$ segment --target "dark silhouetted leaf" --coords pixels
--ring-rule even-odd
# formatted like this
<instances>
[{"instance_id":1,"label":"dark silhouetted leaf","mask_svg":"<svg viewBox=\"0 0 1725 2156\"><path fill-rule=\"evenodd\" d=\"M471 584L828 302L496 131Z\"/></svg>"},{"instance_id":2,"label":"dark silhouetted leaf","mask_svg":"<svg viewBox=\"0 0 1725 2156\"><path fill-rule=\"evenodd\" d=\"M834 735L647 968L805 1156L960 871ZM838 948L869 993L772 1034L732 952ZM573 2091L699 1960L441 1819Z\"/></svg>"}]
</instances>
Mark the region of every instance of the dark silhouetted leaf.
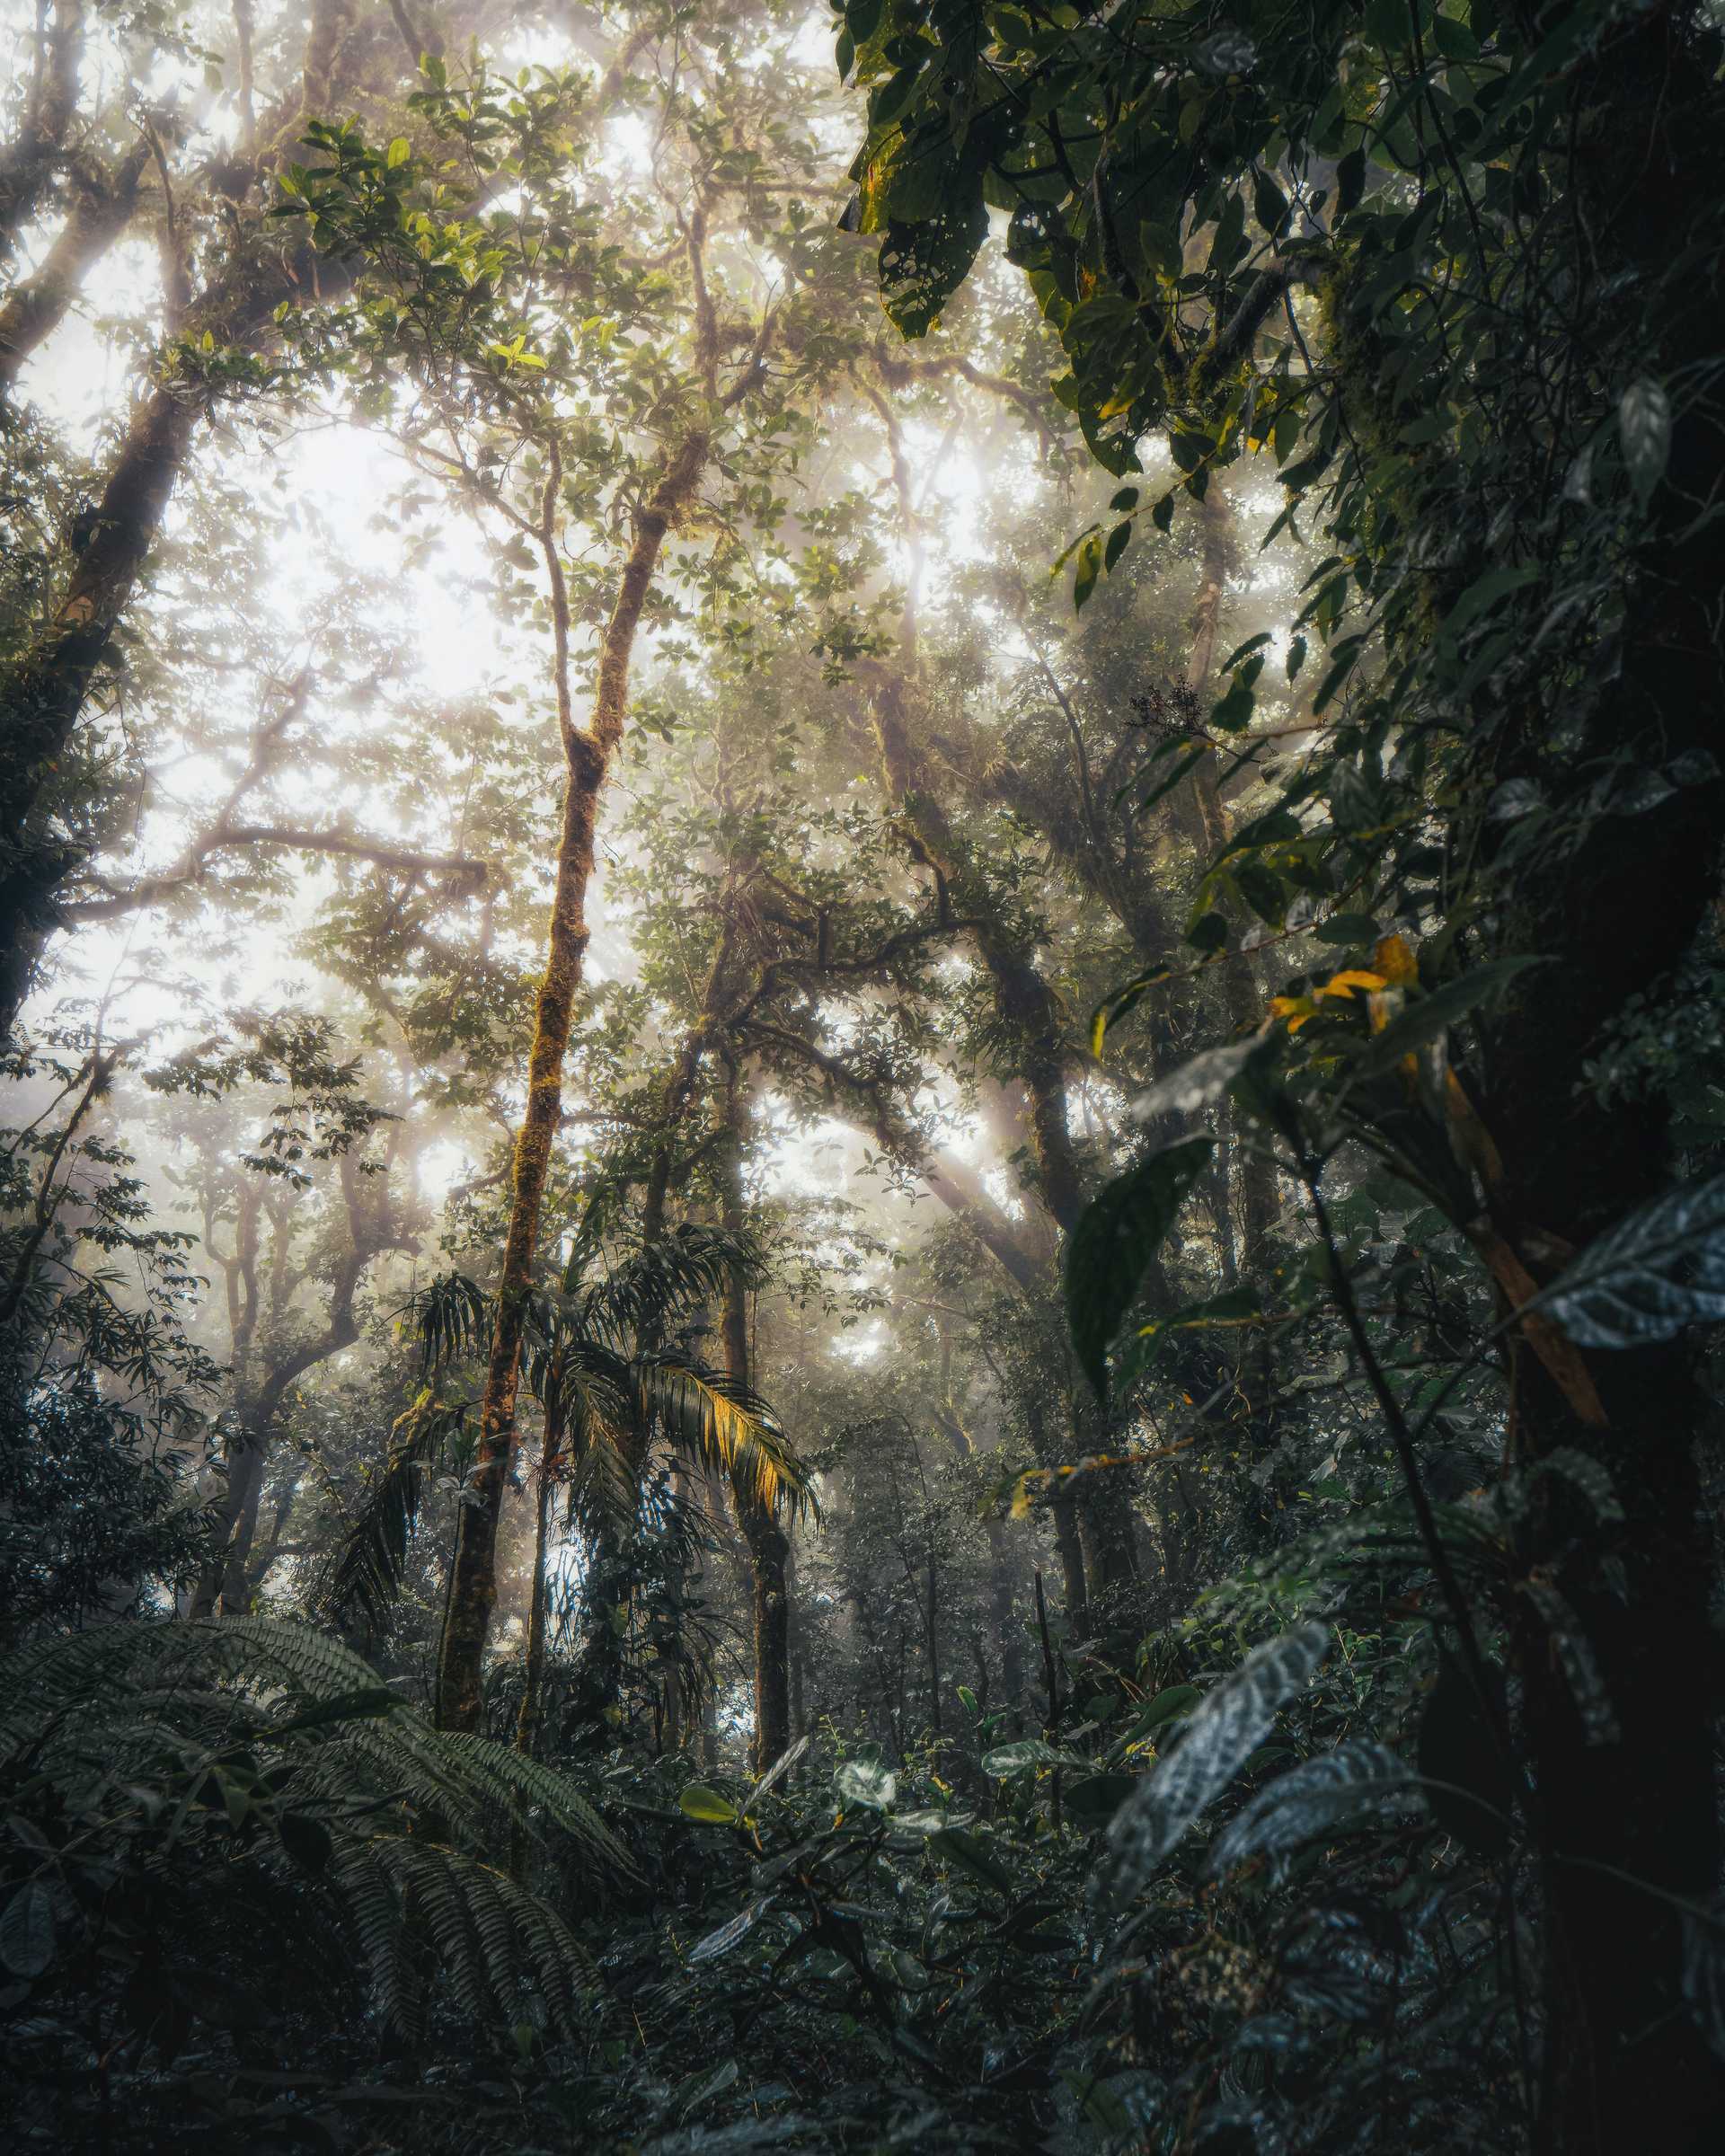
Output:
<instances>
[{"instance_id":1,"label":"dark silhouetted leaf","mask_svg":"<svg viewBox=\"0 0 1725 2156\"><path fill-rule=\"evenodd\" d=\"M1073 1783L1065 1794L1065 1808L1068 1816L1076 1824L1094 1832L1107 1825L1137 1788L1138 1778L1130 1774L1111 1772L1094 1775Z\"/></svg>"},{"instance_id":2,"label":"dark silhouetted leaf","mask_svg":"<svg viewBox=\"0 0 1725 2156\"><path fill-rule=\"evenodd\" d=\"M1146 1268L1175 1218L1186 1195L1208 1164L1213 1147L1209 1138L1191 1139L1148 1157L1108 1186L1089 1206L1074 1231L1066 1259L1065 1286L1069 1327L1079 1361L1100 1396L1107 1392L1107 1353L1126 1312L1137 1294Z\"/></svg>"},{"instance_id":3,"label":"dark silhouetted leaf","mask_svg":"<svg viewBox=\"0 0 1725 2156\"><path fill-rule=\"evenodd\" d=\"M53 1903L49 1888L40 1880L28 1880L15 1891L0 1914L0 1960L13 1975L31 1980L42 1975L53 1961L57 1942Z\"/></svg>"}]
</instances>

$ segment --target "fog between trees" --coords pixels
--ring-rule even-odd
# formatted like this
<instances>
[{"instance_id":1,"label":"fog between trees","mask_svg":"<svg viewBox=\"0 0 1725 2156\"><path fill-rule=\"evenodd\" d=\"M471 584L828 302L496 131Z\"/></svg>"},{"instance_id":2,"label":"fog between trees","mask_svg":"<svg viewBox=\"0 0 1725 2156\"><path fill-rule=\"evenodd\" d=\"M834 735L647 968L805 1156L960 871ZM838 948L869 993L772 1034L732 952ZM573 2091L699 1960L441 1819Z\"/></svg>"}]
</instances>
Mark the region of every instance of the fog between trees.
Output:
<instances>
[{"instance_id":1,"label":"fog between trees","mask_svg":"<svg viewBox=\"0 0 1725 2156\"><path fill-rule=\"evenodd\" d=\"M21 2146L378 2149L1698 2150L1725 2125L1715 1699L1722 1084L1717 933L1721 381L1715 32L1686 10L1075 6L926 4L132 8L53 0L8 9L0 306L0 1610L6 2099Z\"/></svg>"}]
</instances>

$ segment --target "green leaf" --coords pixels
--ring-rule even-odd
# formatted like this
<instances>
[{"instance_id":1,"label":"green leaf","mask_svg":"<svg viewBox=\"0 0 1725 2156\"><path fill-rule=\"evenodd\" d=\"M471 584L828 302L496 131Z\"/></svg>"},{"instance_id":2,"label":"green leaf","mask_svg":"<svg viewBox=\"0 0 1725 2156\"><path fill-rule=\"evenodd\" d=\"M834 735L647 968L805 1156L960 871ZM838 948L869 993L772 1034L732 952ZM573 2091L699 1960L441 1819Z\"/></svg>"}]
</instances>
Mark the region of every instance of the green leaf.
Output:
<instances>
[{"instance_id":1,"label":"green leaf","mask_svg":"<svg viewBox=\"0 0 1725 2156\"><path fill-rule=\"evenodd\" d=\"M1725 1319L1725 1176L1703 1184L1679 1188L1643 1206L1588 1247L1558 1279L1532 1298L1526 1309L1544 1311L1577 1345L1616 1350L1671 1339L1693 1323Z\"/></svg>"},{"instance_id":2,"label":"green leaf","mask_svg":"<svg viewBox=\"0 0 1725 2156\"><path fill-rule=\"evenodd\" d=\"M874 92L870 99L869 121L871 129L881 128L898 118L909 103L924 67L934 56L934 48L920 44L913 56L903 64L888 82Z\"/></svg>"},{"instance_id":3,"label":"green leaf","mask_svg":"<svg viewBox=\"0 0 1725 2156\"><path fill-rule=\"evenodd\" d=\"M1378 936L1377 923L1374 916L1360 913L1341 913L1314 924L1310 931L1315 941L1332 945L1361 947L1373 944Z\"/></svg>"},{"instance_id":4,"label":"green leaf","mask_svg":"<svg viewBox=\"0 0 1725 2156\"><path fill-rule=\"evenodd\" d=\"M921 338L937 323L947 302L969 272L987 234L988 219L978 179L933 218L913 223L889 218L883 236L878 264L882 303L896 327L908 339Z\"/></svg>"},{"instance_id":5,"label":"green leaf","mask_svg":"<svg viewBox=\"0 0 1725 2156\"><path fill-rule=\"evenodd\" d=\"M1040 1739L1025 1738L995 1748L982 1755L981 1765L984 1772L1000 1780L1029 1769L1046 1766L1083 1766L1088 1763L1084 1756L1050 1745Z\"/></svg>"},{"instance_id":6,"label":"green leaf","mask_svg":"<svg viewBox=\"0 0 1725 2156\"><path fill-rule=\"evenodd\" d=\"M739 2080L739 2067L736 2057L728 2057L713 2066L699 2069L685 2078L671 2093L670 2104L678 2117L685 2117L730 2088Z\"/></svg>"},{"instance_id":7,"label":"green leaf","mask_svg":"<svg viewBox=\"0 0 1725 2156\"><path fill-rule=\"evenodd\" d=\"M399 1707L402 1702L388 1686L376 1685L355 1688L322 1701L288 1722L277 1726L267 1733L274 1740L349 1721L376 1719Z\"/></svg>"},{"instance_id":8,"label":"green leaf","mask_svg":"<svg viewBox=\"0 0 1725 2156\"><path fill-rule=\"evenodd\" d=\"M1101 542L1097 535L1092 534L1082 539L1075 551L1074 596L1075 611L1081 611L1092 594L1101 568Z\"/></svg>"},{"instance_id":9,"label":"green leaf","mask_svg":"<svg viewBox=\"0 0 1725 2156\"><path fill-rule=\"evenodd\" d=\"M692 1965L719 1959L742 1940L773 1905L774 1897L767 1895L748 1904L729 1922L704 1936L689 1950L688 1960Z\"/></svg>"},{"instance_id":10,"label":"green leaf","mask_svg":"<svg viewBox=\"0 0 1725 2156\"><path fill-rule=\"evenodd\" d=\"M1209 1692L1190 1719L1178 1746L1141 1780L1132 1798L1115 1817L1093 1884L1098 1904L1119 1910L1134 1897L1203 1809L1216 1798L1268 1736L1281 1706L1307 1686L1331 1645L1330 1630L1320 1622L1308 1622L1253 1651L1240 1668Z\"/></svg>"},{"instance_id":11,"label":"green leaf","mask_svg":"<svg viewBox=\"0 0 1725 2156\"><path fill-rule=\"evenodd\" d=\"M397 137L392 140L388 146L385 161L387 169L394 170L405 164L411 156L411 146L406 137Z\"/></svg>"},{"instance_id":12,"label":"green leaf","mask_svg":"<svg viewBox=\"0 0 1725 2156\"><path fill-rule=\"evenodd\" d=\"M1015 1879L978 1836L966 1829L954 1827L929 1835L927 1845L930 1851L968 1873L979 1883L1006 1895L1013 1891Z\"/></svg>"},{"instance_id":13,"label":"green leaf","mask_svg":"<svg viewBox=\"0 0 1725 2156\"><path fill-rule=\"evenodd\" d=\"M1170 1720L1184 1716L1198 1705L1203 1695L1197 1688L1190 1684L1180 1684L1162 1690L1151 1700L1140 1714L1130 1733L1131 1741L1137 1742Z\"/></svg>"},{"instance_id":14,"label":"green leaf","mask_svg":"<svg viewBox=\"0 0 1725 2156\"><path fill-rule=\"evenodd\" d=\"M1259 1856L1283 1857L1307 1842L1333 1834L1343 1825L1381 1816L1388 1810L1409 1808L1417 1802L1413 1772L1385 1746L1372 1740L1350 1739L1282 1774L1252 1798L1215 1842L1210 1857L1210 1872L1218 1875Z\"/></svg>"},{"instance_id":15,"label":"green leaf","mask_svg":"<svg viewBox=\"0 0 1725 2156\"><path fill-rule=\"evenodd\" d=\"M861 1757L842 1762L834 1774L834 1787L842 1805L885 1811L890 1807L897 1796L897 1776L881 1762Z\"/></svg>"},{"instance_id":16,"label":"green leaf","mask_svg":"<svg viewBox=\"0 0 1725 2156\"><path fill-rule=\"evenodd\" d=\"M28 1880L16 1890L0 1914L0 1962L15 1976L28 1980L40 1976L53 1962L57 1942L53 1900L48 1886L40 1880Z\"/></svg>"},{"instance_id":17,"label":"green leaf","mask_svg":"<svg viewBox=\"0 0 1725 2156\"><path fill-rule=\"evenodd\" d=\"M1069 1329L1078 1359L1100 1397L1107 1396L1107 1351L1185 1197L1208 1163L1214 1146L1209 1138L1195 1138L1148 1156L1105 1188L1086 1209L1075 1228L1066 1256L1065 1290Z\"/></svg>"},{"instance_id":18,"label":"green leaf","mask_svg":"<svg viewBox=\"0 0 1725 2156\"><path fill-rule=\"evenodd\" d=\"M680 1792L679 1806L686 1816L700 1824L735 1825L740 1816L734 1804L718 1792L703 1785L691 1784Z\"/></svg>"},{"instance_id":19,"label":"green leaf","mask_svg":"<svg viewBox=\"0 0 1725 2156\"><path fill-rule=\"evenodd\" d=\"M1366 152L1362 146L1349 152L1339 161L1337 168L1337 207L1339 214L1346 215L1357 207L1363 196L1366 174Z\"/></svg>"},{"instance_id":20,"label":"green leaf","mask_svg":"<svg viewBox=\"0 0 1725 2156\"><path fill-rule=\"evenodd\" d=\"M1253 215L1267 234L1273 237L1280 233L1288 215L1288 200L1274 179L1266 172L1258 169L1253 174Z\"/></svg>"},{"instance_id":21,"label":"green leaf","mask_svg":"<svg viewBox=\"0 0 1725 2156\"><path fill-rule=\"evenodd\" d=\"M1634 493L1643 508L1666 473L1671 439L1671 413L1669 397L1662 384L1646 378L1632 383L1619 400L1618 425L1625 467Z\"/></svg>"},{"instance_id":22,"label":"green leaf","mask_svg":"<svg viewBox=\"0 0 1725 2156\"><path fill-rule=\"evenodd\" d=\"M1211 1105L1226 1092L1250 1057L1266 1046L1255 1034L1202 1051L1164 1074L1132 1100L1128 1111L1134 1121L1143 1126L1168 1115L1192 1115Z\"/></svg>"},{"instance_id":23,"label":"green leaf","mask_svg":"<svg viewBox=\"0 0 1725 2156\"><path fill-rule=\"evenodd\" d=\"M1487 571L1466 588L1442 623L1442 633L1457 636L1511 592L1536 580L1543 572L1535 566L1525 565Z\"/></svg>"},{"instance_id":24,"label":"green leaf","mask_svg":"<svg viewBox=\"0 0 1725 2156\"><path fill-rule=\"evenodd\" d=\"M1243 1285L1199 1301L1166 1318L1158 1319L1141 1329L1129 1351L1121 1358L1116 1383L1122 1394L1154 1365L1180 1333L1219 1327L1230 1329L1263 1321L1264 1315L1257 1291Z\"/></svg>"},{"instance_id":25,"label":"green leaf","mask_svg":"<svg viewBox=\"0 0 1725 2156\"><path fill-rule=\"evenodd\" d=\"M1075 1823L1093 1833L1106 1827L1124 1802L1134 1793L1138 1778L1127 1773L1105 1772L1073 1783L1064 1796L1065 1809Z\"/></svg>"}]
</instances>

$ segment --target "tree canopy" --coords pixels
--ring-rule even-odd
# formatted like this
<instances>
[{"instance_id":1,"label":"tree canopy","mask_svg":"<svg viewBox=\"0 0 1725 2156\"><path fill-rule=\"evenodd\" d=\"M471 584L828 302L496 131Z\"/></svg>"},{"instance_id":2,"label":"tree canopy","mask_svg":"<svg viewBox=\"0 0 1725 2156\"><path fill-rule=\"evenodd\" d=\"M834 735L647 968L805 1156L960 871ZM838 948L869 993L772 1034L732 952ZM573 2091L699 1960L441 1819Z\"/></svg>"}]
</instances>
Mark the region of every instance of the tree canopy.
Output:
<instances>
[{"instance_id":1,"label":"tree canopy","mask_svg":"<svg viewBox=\"0 0 1725 2156\"><path fill-rule=\"evenodd\" d=\"M1712 2152L1725 2136L1719 1392L1725 1299L1725 959L1720 952L1725 557L1724 51L1714 10L1614 0L311 0L310 9L7 0L0 143L0 1956L5 2112L21 2148L880 2151Z\"/></svg>"}]
</instances>

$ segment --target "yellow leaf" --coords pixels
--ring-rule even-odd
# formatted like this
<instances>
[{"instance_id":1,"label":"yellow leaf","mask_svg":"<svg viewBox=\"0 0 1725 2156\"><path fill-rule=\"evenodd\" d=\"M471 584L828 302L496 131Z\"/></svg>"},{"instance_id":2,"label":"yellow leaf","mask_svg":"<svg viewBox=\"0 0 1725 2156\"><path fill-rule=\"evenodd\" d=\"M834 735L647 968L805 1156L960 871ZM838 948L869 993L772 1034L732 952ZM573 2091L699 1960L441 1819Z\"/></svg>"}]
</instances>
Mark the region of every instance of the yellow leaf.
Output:
<instances>
[{"instance_id":1,"label":"yellow leaf","mask_svg":"<svg viewBox=\"0 0 1725 2156\"><path fill-rule=\"evenodd\" d=\"M1382 975L1358 969L1349 969L1336 974L1314 992L1318 997L1337 996L1351 1001L1354 989L1380 990L1390 985Z\"/></svg>"},{"instance_id":2,"label":"yellow leaf","mask_svg":"<svg viewBox=\"0 0 1725 2156\"><path fill-rule=\"evenodd\" d=\"M1279 996L1271 999L1269 1008L1271 1017L1287 1019L1289 1032L1294 1033L1316 1014L1316 1004L1311 996L1290 997Z\"/></svg>"},{"instance_id":3,"label":"yellow leaf","mask_svg":"<svg viewBox=\"0 0 1725 2156\"><path fill-rule=\"evenodd\" d=\"M1419 977L1417 961L1409 944L1398 932L1378 941L1374 952L1374 967L1384 977L1382 985L1397 987L1417 985Z\"/></svg>"}]
</instances>

